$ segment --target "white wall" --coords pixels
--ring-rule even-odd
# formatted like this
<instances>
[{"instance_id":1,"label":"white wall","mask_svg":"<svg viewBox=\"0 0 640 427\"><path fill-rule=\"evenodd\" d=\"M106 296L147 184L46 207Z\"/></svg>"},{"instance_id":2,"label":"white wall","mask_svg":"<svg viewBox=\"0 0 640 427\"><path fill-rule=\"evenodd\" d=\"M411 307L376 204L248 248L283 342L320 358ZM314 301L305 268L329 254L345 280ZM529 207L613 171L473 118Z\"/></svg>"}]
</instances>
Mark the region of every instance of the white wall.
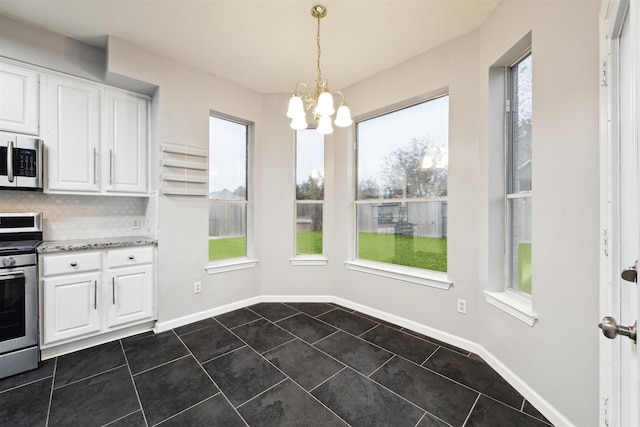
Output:
<instances>
[{"instance_id":1,"label":"white wall","mask_svg":"<svg viewBox=\"0 0 640 427\"><path fill-rule=\"evenodd\" d=\"M479 289L493 286L489 270L491 266L489 244L492 237L487 226L492 221L489 215L488 156L490 150L487 125L488 68L527 33L531 32L533 61L533 310L538 313L539 323L532 328L482 302L480 306L479 343L577 426L598 425L598 264L599 211L598 180L598 1L561 1L547 2L519 1L502 3L479 31L480 49L479 63L480 83L480 143L478 147L481 185L479 213L480 246Z\"/></svg>"},{"instance_id":2,"label":"white wall","mask_svg":"<svg viewBox=\"0 0 640 427\"><path fill-rule=\"evenodd\" d=\"M111 73L158 85L159 89L154 99L156 126L152 131L152 143L157 153L163 142L183 143L207 149L209 141L208 117L211 109L256 123L253 172L258 179L254 180L252 206L261 206L262 179L262 162L259 154L262 150L263 139L262 118L262 97L254 92L229 83L209 74L196 70L114 38L109 38L108 53L108 69ZM159 322L182 322L180 318L194 316L200 317L218 307L260 295L259 282L261 265L253 269L213 275L208 275L205 270L208 260L208 199L204 197L166 196L159 193L158 198L158 309ZM262 238L258 220L254 234L258 248ZM202 281L202 294L193 294L194 281ZM152 181L157 183L160 177L157 173Z\"/></svg>"}]
</instances>

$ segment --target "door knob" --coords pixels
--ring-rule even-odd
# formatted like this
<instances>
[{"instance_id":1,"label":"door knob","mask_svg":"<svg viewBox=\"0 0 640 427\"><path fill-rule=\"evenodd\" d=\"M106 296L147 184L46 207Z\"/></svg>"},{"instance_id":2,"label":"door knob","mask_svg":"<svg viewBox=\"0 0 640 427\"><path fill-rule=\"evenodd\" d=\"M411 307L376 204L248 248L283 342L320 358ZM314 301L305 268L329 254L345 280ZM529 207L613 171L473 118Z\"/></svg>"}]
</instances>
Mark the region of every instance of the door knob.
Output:
<instances>
[{"instance_id":1,"label":"door knob","mask_svg":"<svg viewBox=\"0 0 640 427\"><path fill-rule=\"evenodd\" d=\"M613 339L617 337L617 335L623 335L628 337L636 343L637 336L637 321L631 326L622 326L618 325L616 321L613 317L608 316L603 318L601 323L598 325L602 330L603 335L609 339Z\"/></svg>"},{"instance_id":2,"label":"door knob","mask_svg":"<svg viewBox=\"0 0 640 427\"><path fill-rule=\"evenodd\" d=\"M626 281L637 283L637 265L638 261L635 261L634 265L629 267L625 269L621 272L621 278Z\"/></svg>"}]
</instances>

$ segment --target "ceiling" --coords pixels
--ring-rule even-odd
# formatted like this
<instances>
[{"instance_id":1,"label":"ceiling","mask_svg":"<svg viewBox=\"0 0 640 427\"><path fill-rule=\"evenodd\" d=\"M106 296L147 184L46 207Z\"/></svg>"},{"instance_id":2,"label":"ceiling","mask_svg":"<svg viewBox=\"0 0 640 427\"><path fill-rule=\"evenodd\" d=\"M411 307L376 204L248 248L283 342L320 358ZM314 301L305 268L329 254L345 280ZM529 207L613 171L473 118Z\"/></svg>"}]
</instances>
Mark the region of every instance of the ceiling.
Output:
<instances>
[{"instance_id":1,"label":"ceiling","mask_svg":"<svg viewBox=\"0 0 640 427\"><path fill-rule=\"evenodd\" d=\"M320 0L106 0L0 0L0 15L53 31L101 48L106 47L106 36L110 35L262 93L291 93L296 82L303 81L312 84L316 76L316 20L309 11ZM321 65L323 77L328 78L332 89L344 88L479 27L501 0L321 0L329 12L321 22Z\"/></svg>"}]
</instances>

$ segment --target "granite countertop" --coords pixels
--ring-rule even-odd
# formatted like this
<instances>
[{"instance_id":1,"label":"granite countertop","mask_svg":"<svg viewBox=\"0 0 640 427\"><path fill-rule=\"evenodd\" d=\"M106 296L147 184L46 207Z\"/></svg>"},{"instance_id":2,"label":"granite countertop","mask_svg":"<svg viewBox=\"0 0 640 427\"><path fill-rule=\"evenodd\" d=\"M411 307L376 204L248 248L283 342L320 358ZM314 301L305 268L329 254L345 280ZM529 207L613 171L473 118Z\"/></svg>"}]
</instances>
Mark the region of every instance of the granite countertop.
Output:
<instances>
[{"instance_id":1,"label":"granite countertop","mask_svg":"<svg viewBox=\"0 0 640 427\"><path fill-rule=\"evenodd\" d=\"M157 245L157 240L153 238L145 236L129 236L127 237L97 238L91 239L60 240L48 241L43 241L37 248L37 253L45 253L65 251L100 249L137 246L152 245Z\"/></svg>"}]
</instances>

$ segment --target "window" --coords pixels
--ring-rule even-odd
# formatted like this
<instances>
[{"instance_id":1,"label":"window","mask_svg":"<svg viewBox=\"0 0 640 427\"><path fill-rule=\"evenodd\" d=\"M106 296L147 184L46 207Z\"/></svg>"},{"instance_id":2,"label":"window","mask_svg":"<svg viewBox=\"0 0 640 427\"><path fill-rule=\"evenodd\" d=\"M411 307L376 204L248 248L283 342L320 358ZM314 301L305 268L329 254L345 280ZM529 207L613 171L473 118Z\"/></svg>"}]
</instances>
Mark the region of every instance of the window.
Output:
<instances>
[{"instance_id":1,"label":"window","mask_svg":"<svg viewBox=\"0 0 640 427\"><path fill-rule=\"evenodd\" d=\"M449 96L445 95L434 99L358 122L356 126L357 160L356 195L357 259L417 268L440 272L447 272L447 187L448 165L448 118Z\"/></svg>"},{"instance_id":2,"label":"window","mask_svg":"<svg viewBox=\"0 0 640 427\"><path fill-rule=\"evenodd\" d=\"M506 194L505 199L506 235L506 264L507 288L524 295L531 295L532 288L531 223L532 201L532 62L531 52L512 65L506 68L507 94L506 111Z\"/></svg>"},{"instance_id":3,"label":"window","mask_svg":"<svg viewBox=\"0 0 640 427\"><path fill-rule=\"evenodd\" d=\"M296 200L295 204L296 212L296 255L323 255L323 216L324 194L324 136L313 129L296 131Z\"/></svg>"},{"instance_id":4,"label":"window","mask_svg":"<svg viewBox=\"0 0 640 427\"><path fill-rule=\"evenodd\" d=\"M209 122L210 126L209 173L209 261L247 257L247 161L249 126L243 123L218 117L211 116Z\"/></svg>"}]
</instances>

